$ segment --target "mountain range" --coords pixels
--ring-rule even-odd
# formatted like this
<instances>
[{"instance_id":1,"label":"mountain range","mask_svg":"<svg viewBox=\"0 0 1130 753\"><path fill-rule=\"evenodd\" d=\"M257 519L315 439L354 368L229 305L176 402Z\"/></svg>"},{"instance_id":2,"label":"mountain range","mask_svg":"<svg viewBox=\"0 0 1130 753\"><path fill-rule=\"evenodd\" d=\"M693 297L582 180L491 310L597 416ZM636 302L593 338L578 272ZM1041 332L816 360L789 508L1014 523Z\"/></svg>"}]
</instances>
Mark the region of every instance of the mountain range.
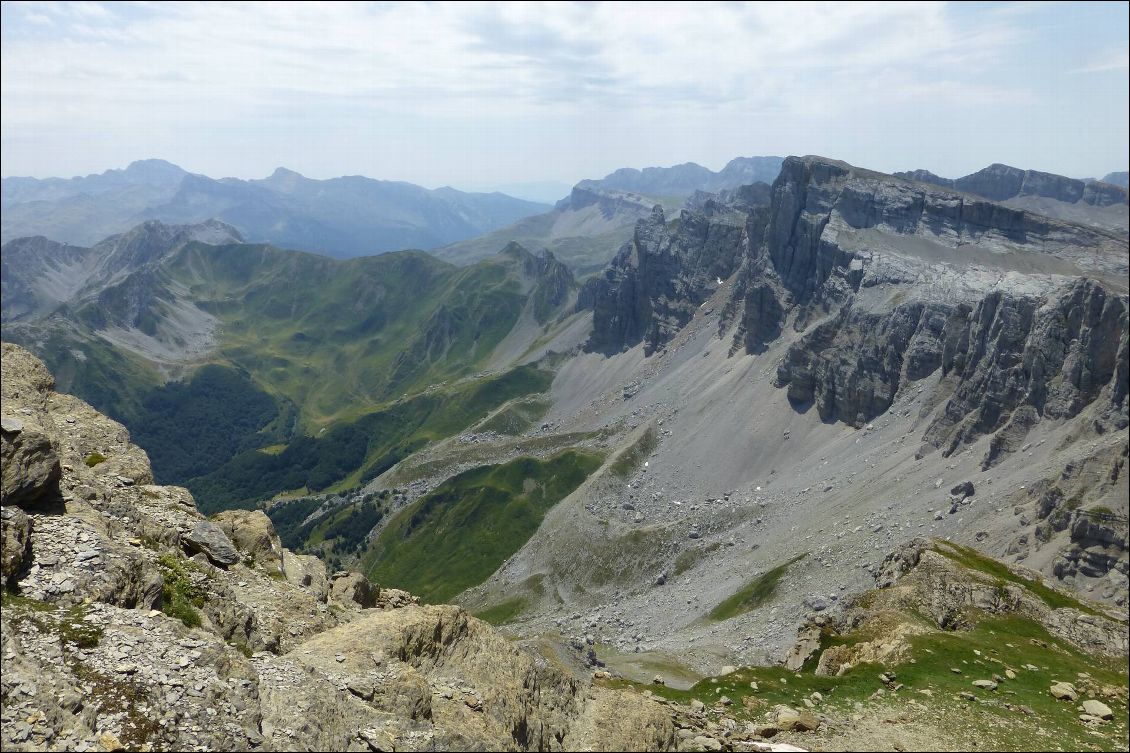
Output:
<instances>
[{"instance_id":1,"label":"mountain range","mask_svg":"<svg viewBox=\"0 0 1130 753\"><path fill-rule=\"evenodd\" d=\"M615 250L629 238L635 222L648 216L655 205L661 205L668 211L678 209L698 193L732 192L742 186L758 183L768 186L779 174L782 157L736 157L717 173L693 162L671 167L625 168L617 170L603 178L580 181L568 196L558 201L552 211L527 218L476 239L458 242L435 251L436 256L458 264L465 264L484 258L506 243L515 240L530 248L550 250L567 265L582 276L598 271L610 261Z\"/></svg>"},{"instance_id":2,"label":"mountain range","mask_svg":"<svg viewBox=\"0 0 1130 753\"><path fill-rule=\"evenodd\" d=\"M90 246L107 236L125 231L146 219L185 225L216 219L232 224L248 240L346 258L408 248L430 248L473 237L545 210L547 206L497 193L465 193L451 188L427 189L409 183L375 180L356 175L317 181L281 167L261 180L215 179L188 172L163 160L143 160L121 169L73 179L5 177L2 182L2 241L27 236L43 236L55 241Z\"/></svg>"},{"instance_id":3,"label":"mountain range","mask_svg":"<svg viewBox=\"0 0 1130 753\"><path fill-rule=\"evenodd\" d=\"M644 684L659 674L688 689L739 666L785 663L807 673L833 647L873 685L880 648L838 642L855 627L855 595L914 572L931 587L915 595L914 612L956 578L951 562L987 577L955 602L929 601L929 632L1010 614L1034 588L1045 630L1126 654L1125 621L1095 633L1078 617L1125 609L1130 583L1126 538L1130 360L1130 238L1110 218L1127 207L1124 188L997 166L952 182L921 172L892 176L819 156L785 158L771 185L761 182L657 200L617 188L578 185L552 221L586 221L587 254L571 260L494 234L494 253L460 266L416 250L343 260L248 241L241 229L216 220L182 226L150 221L86 247L27 237L2 247L3 336L42 357L59 384L124 424L150 457L156 482L187 486L202 513L254 510L269 520L284 547L434 602L454 602L570 662ZM933 667L913 637L922 625L899 618L904 654ZM85 451L93 469L121 448L93 437Z\"/></svg>"}]
</instances>

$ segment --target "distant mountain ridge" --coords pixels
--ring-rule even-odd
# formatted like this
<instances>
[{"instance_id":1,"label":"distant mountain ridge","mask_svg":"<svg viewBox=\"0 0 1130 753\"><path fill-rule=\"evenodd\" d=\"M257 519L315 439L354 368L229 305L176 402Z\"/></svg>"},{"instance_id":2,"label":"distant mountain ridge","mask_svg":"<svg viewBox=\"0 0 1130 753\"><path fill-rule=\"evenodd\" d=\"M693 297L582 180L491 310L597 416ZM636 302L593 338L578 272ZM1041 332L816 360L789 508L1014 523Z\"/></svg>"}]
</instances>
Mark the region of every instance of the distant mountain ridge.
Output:
<instances>
[{"instance_id":1,"label":"distant mountain ridge","mask_svg":"<svg viewBox=\"0 0 1130 753\"><path fill-rule=\"evenodd\" d=\"M784 158L773 156L736 157L717 173L696 163L690 162L670 167L650 167L640 170L632 168L621 168L599 180L588 179L580 181L577 186L581 188L626 191L655 196L689 196L699 190L714 193L728 189L733 189L756 182L773 183L780 171Z\"/></svg>"},{"instance_id":2,"label":"distant mountain ridge","mask_svg":"<svg viewBox=\"0 0 1130 753\"><path fill-rule=\"evenodd\" d=\"M660 205L667 211L675 211L687 204L701 203L701 196L735 191L743 186L760 183L764 197L780 171L784 159L772 156L736 157L717 173L693 162L671 167L622 168L601 179L585 179L576 184L568 196L557 202L552 211L526 218L481 237L458 242L437 250L435 255L457 264L468 264L491 256L508 242L515 241L531 248L546 248L581 276L600 270L610 261L619 247L631 237L636 222L651 215L653 207Z\"/></svg>"},{"instance_id":3,"label":"distant mountain ridge","mask_svg":"<svg viewBox=\"0 0 1130 753\"><path fill-rule=\"evenodd\" d=\"M996 163L974 173L955 179L944 178L924 169L892 173L897 177L923 182L972 194L1018 208L1032 211L1056 218L1124 232L1129 228L1126 185L1115 182L1075 179L1034 170L1027 170ZM1119 174L1113 173L1107 176L1117 181Z\"/></svg>"},{"instance_id":4,"label":"distant mountain ridge","mask_svg":"<svg viewBox=\"0 0 1130 753\"><path fill-rule=\"evenodd\" d=\"M1104 176L1102 182L1123 187L1124 188L1130 188L1130 172L1126 171L1122 171L1120 172L1111 172Z\"/></svg>"},{"instance_id":5,"label":"distant mountain ridge","mask_svg":"<svg viewBox=\"0 0 1130 753\"><path fill-rule=\"evenodd\" d=\"M164 160L142 160L119 170L68 179L3 178L2 185L2 241L40 235L55 241L87 246L151 219L173 224L193 224L216 218L235 227L249 242L261 242L343 258L410 248L428 249L477 236L547 209L548 205L518 199L499 193L466 193L447 187L431 190L413 184L352 176L317 181L282 167L265 179L212 178L188 172Z\"/></svg>"}]
</instances>

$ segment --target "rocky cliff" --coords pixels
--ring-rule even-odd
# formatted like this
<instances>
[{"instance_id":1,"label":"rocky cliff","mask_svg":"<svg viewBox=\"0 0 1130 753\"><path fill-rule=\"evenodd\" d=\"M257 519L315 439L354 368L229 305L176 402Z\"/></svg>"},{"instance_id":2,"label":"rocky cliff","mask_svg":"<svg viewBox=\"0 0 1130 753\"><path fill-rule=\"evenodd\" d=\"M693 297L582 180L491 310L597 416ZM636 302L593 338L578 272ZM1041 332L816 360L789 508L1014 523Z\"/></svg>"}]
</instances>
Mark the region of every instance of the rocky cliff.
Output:
<instances>
[{"instance_id":1,"label":"rocky cliff","mask_svg":"<svg viewBox=\"0 0 1130 753\"><path fill-rule=\"evenodd\" d=\"M814 404L822 419L862 426L887 411L901 388L939 373L947 407L922 436L926 444L949 453L983 435L1000 432L985 462L1023 441L1027 428L1042 418L1071 418L1093 403L1099 420L1118 431L1127 426L1127 354L1126 241L1115 235L819 158L788 158L775 184L766 217L760 210L686 212L669 229L661 211L637 225L636 234L601 278L589 282L581 300L594 310L593 349L611 352L642 341L648 354L667 342L731 273L738 272L725 314L740 323L734 346L756 354L790 330L793 341L777 370L777 381L800 411Z\"/></svg>"},{"instance_id":2,"label":"rocky cliff","mask_svg":"<svg viewBox=\"0 0 1130 753\"><path fill-rule=\"evenodd\" d=\"M723 390L740 416L726 431L757 450L735 449L733 462L756 468L746 478L734 471L732 485L748 484L755 499L782 466L795 464L794 450L776 449L758 434L771 425L788 441L790 428L816 420L831 431L807 450L820 453L847 429L863 436L899 424L890 453L911 450L904 466L882 483L931 476L930 484L969 461L970 471L1008 479L994 490L1007 504L956 533L998 555L1025 559L1040 570L1124 604L1126 599L1125 493L1130 341L1126 237L926 183L863 170L831 159L787 158L766 209L730 207L725 221L741 230L693 235L684 229L717 224L702 202L671 224L658 215L638 225L636 236L599 280L588 282L580 300L593 306L592 350L613 354L643 343L636 388L622 392L626 413L648 404L633 396L642 391L668 422L675 406L711 411L690 389L674 404L681 377L673 376L691 353L716 369L695 390ZM688 419L682 430L694 432L696 442L717 448L711 426ZM672 430L675 450L653 467L699 450ZM842 479L828 470L817 482L834 503ZM687 472L681 467L654 488L662 500ZM929 512L938 526L967 508L946 503L946 509ZM766 381L786 399L784 409L767 407ZM1035 448L1051 441L1040 462L1022 467ZM796 482L796 498L808 498L810 484ZM730 358L714 362L716 338ZM708 247L703 238L723 239L729 247ZM891 503L915 511L911 497ZM625 503L645 514L638 495ZM730 473L721 463L713 473Z\"/></svg>"},{"instance_id":3,"label":"rocky cliff","mask_svg":"<svg viewBox=\"0 0 1130 753\"><path fill-rule=\"evenodd\" d=\"M1098 416L1116 431L1127 426L1126 387L1119 375L1127 373L1127 300L1121 278L1126 268L1126 245L1115 237L985 202L972 201L824 161L788 160L777 185L766 234L741 286L746 290L743 320L746 347L752 349L790 322L800 335L778 368L777 379L798 407L815 404L822 418L861 426L888 410L895 395L908 384L940 372L946 406L923 435L926 443L949 453L985 434L999 433L984 463L992 463L999 452L1022 444L1027 428L1042 418L1070 418L1094 403Z\"/></svg>"},{"instance_id":4,"label":"rocky cliff","mask_svg":"<svg viewBox=\"0 0 1130 753\"><path fill-rule=\"evenodd\" d=\"M594 686L586 675L575 675L551 659L521 649L455 606L422 606L404 592L377 588L353 572L327 576L320 561L284 550L265 514L235 510L207 520L184 488L153 486L148 460L120 426L71 396L53 392L53 379L41 362L17 346L3 344L3 728L3 749L462 750L665 749L675 742L669 712L636 693Z\"/></svg>"},{"instance_id":5,"label":"rocky cliff","mask_svg":"<svg viewBox=\"0 0 1130 753\"><path fill-rule=\"evenodd\" d=\"M592 308L594 324L588 347L595 351L612 352L643 342L646 354L663 346L692 318L695 312L738 267L749 235L749 225L757 222L758 215L746 206L732 206L706 198L698 211L683 210L670 225L661 207L655 206L650 217L637 222L632 240L625 244L603 274L588 281L582 291L579 306Z\"/></svg>"}]
</instances>

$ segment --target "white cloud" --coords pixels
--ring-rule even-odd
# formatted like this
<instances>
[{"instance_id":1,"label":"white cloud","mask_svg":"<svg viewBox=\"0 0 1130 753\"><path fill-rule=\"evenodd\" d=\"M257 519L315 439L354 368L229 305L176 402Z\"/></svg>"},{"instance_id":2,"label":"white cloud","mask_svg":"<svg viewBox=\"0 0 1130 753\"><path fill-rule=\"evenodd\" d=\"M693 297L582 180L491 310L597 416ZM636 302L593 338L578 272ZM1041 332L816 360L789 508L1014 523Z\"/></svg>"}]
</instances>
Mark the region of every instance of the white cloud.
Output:
<instances>
[{"instance_id":1,"label":"white cloud","mask_svg":"<svg viewBox=\"0 0 1130 753\"><path fill-rule=\"evenodd\" d=\"M1102 72L1118 70L1125 70L1130 69L1130 49L1123 49L1119 50L1112 50L1095 58L1087 65L1076 70L1075 72L1086 73Z\"/></svg>"},{"instance_id":2,"label":"white cloud","mask_svg":"<svg viewBox=\"0 0 1130 753\"><path fill-rule=\"evenodd\" d=\"M31 163L31 158L7 147L34 138L65 140L80 132L92 153L104 142L119 146L132 134L137 156L169 156L155 150L182 143L241 159L230 171L255 171L260 164L299 163L292 154L260 154L268 150L330 155L328 140L340 139L339 155L324 171L342 170L350 149L372 169L403 169L428 154L451 161L504 162L516 140L533 145L553 134L596 142L607 132L634 127L654 132L653 139L670 139L724 121L733 133L745 122L817 128L817 124L929 103L940 108L1034 100L1029 88L993 78L995 67L1026 39L1016 13L987 13L965 20L944 3L579 3L442 3L366 4L312 3L173 3L105 4L84 2L19 5L27 31L7 29L0 59L5 162ZM491 177L487 180L574 176L529 174ZM257 131L255 149L236 143ZM618 166L613 157L602 153L600 162ZM543 133L517 132L516 123Z\"/></svg>"}]
</instances>

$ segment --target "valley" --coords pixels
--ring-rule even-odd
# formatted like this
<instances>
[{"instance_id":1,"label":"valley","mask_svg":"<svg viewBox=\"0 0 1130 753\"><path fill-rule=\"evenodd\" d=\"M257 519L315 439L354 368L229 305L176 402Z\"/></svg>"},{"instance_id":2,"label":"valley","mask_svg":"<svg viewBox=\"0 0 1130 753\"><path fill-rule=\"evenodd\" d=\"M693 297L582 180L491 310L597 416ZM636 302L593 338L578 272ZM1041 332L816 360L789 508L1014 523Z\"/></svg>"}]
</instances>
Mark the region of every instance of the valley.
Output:
<instances>
[{"instance_id":1,"label":"valley","mask_svg":"<svg viewBox=\"0 0 1130 753\"><path fill-rule=\"evenodd\" d=\"M0 2L0 751L7 753L578 751L805 753L809 751L1130 751L1130 3L788 2L110 2Z\"/></svg>"}]
</instances>

